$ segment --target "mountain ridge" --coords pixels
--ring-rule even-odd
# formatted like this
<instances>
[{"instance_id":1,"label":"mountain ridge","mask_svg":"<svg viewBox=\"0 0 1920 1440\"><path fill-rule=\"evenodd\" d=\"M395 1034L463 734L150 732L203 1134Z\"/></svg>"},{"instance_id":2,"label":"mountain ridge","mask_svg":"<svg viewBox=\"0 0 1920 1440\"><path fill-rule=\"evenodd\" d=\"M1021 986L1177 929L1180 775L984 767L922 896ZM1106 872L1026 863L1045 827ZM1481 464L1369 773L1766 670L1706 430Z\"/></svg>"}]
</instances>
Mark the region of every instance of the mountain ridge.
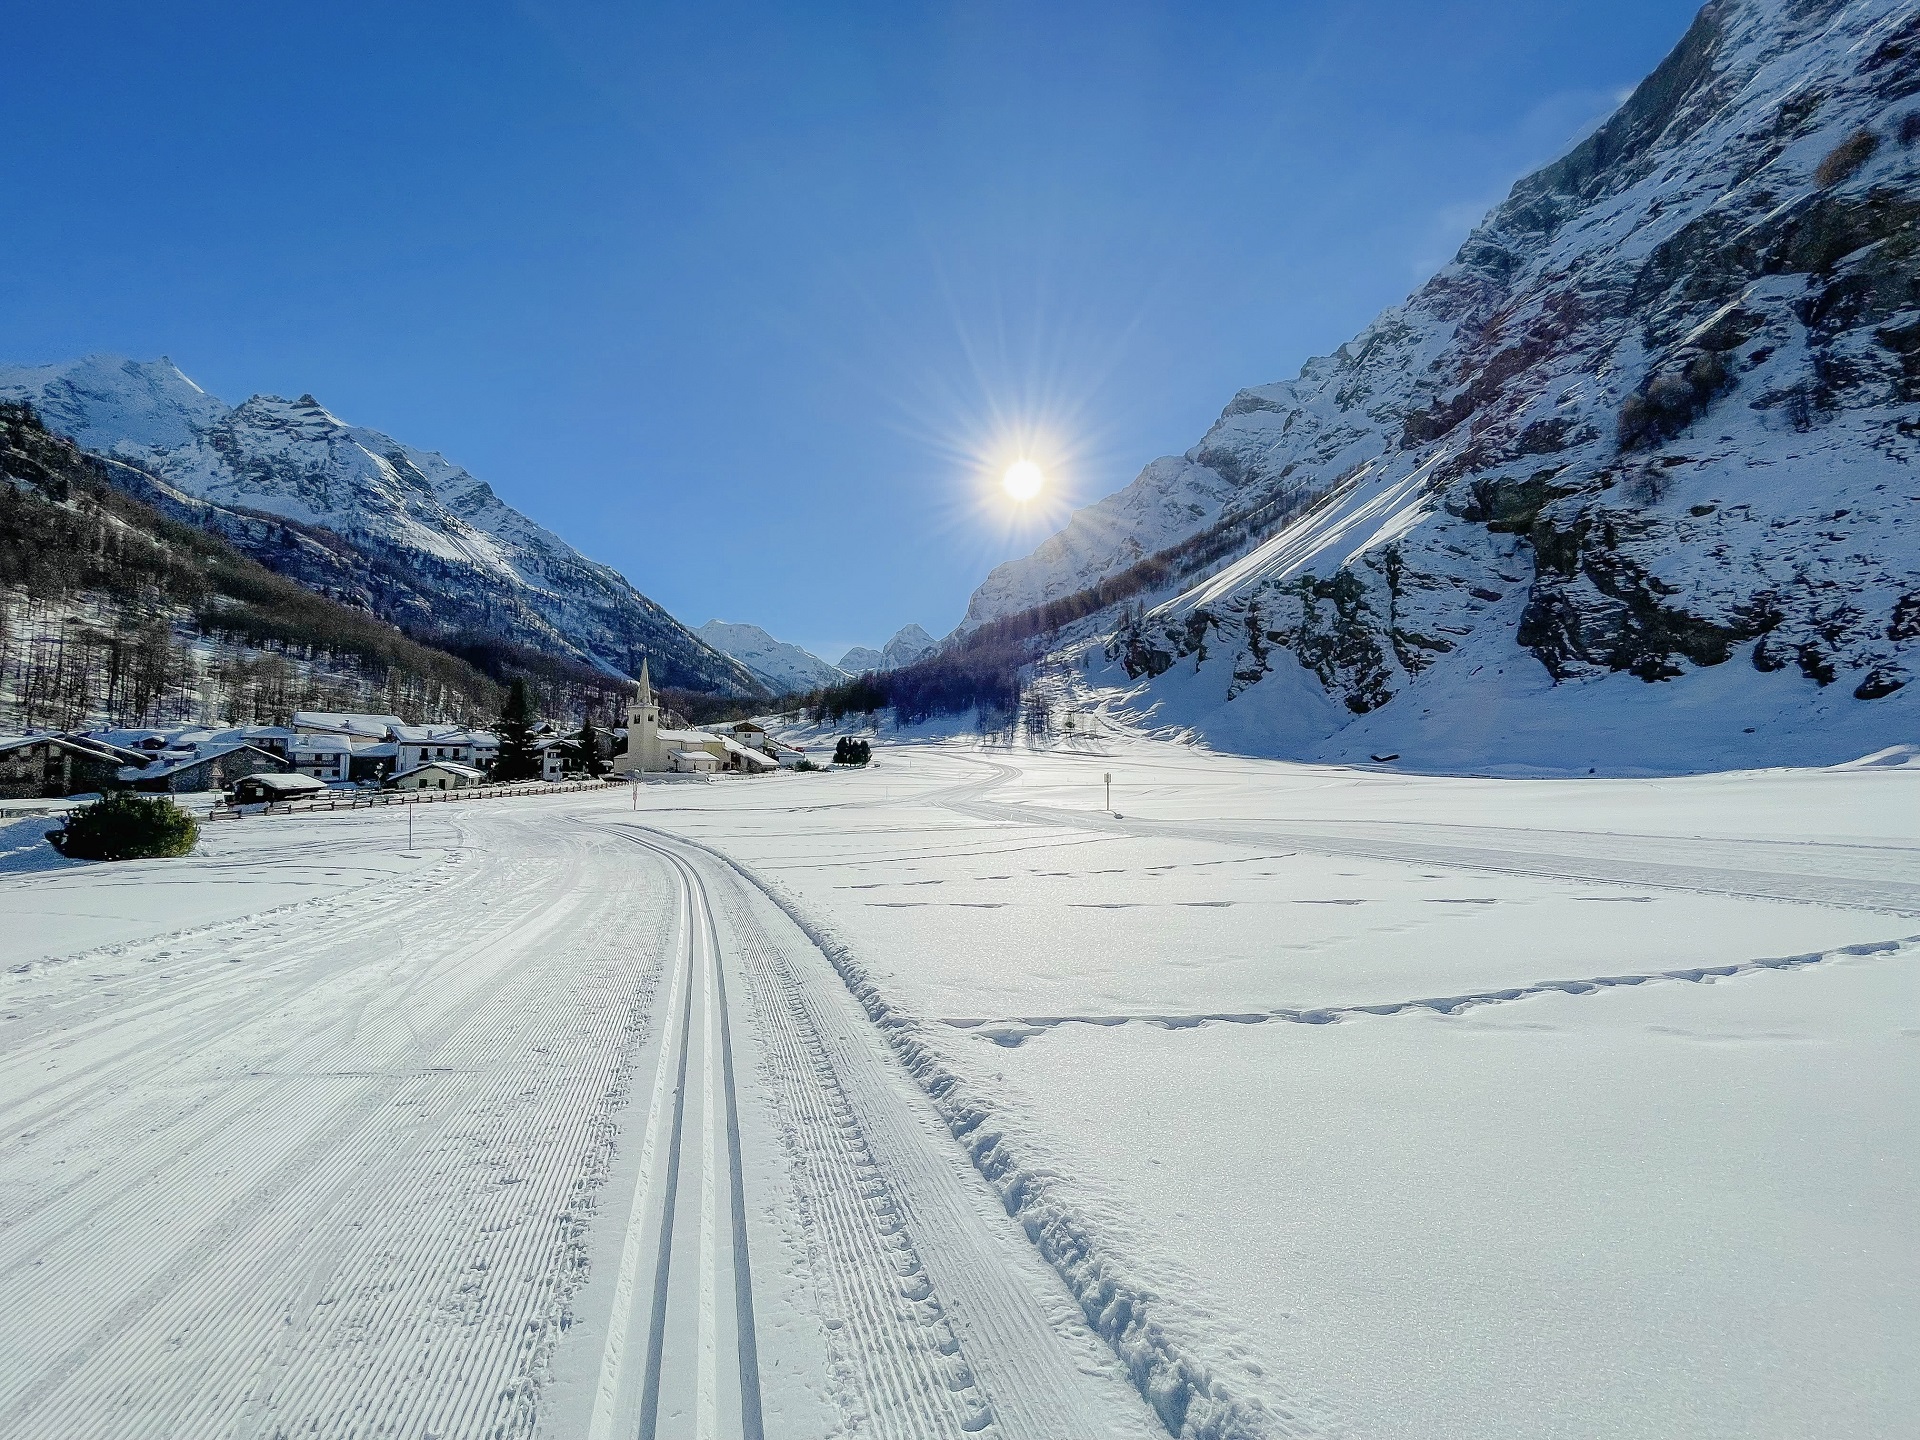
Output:
<instances>
[{"instance_id":1,"label":"mountain ridge","mask_svg":"<svg viewBox=\"0 0 1920 1440\"><path fill-rule=\"evenodd\" d=\"M879 673L902 668L930 655L939 647L939 643L918 624L910 622L894 634L880 650L855 646L845 653L837 663L837 668L849 676L865 673Z\"/></svg>"},{"instance_id":2,"label":"mountain ridge","mask_svg":"<svg viewBox=\"0 0 1920 1440\"><path fill-rule=\"evenodd\" d=\"M1177 574L1105 616L1106 653L1146 706L1241 745L1288 753L1346 754L1385 734L1422 744L1403 711L1424 692L1429 710L1475 703L1461 677L1531 666L1544 692L1630 675L1676 706L1696 677L1733 662L1748 682L1716 681L1759 728L1785 704L1804 728L1840 703L1883 706L1880 719L1820 721L1867 736L1912 726L1912 642L1920 630L1920 566L1911 469L1920 455L1919 106L1920 13L1910 4L1717 0L1611 118L1557 161L1520 180L1437 275L1330 355L1309 360L1294 379L1240 391L1192 451L1150 463L1132 485L1082 511L1029 557L998 567L972 596L963 631L1071 597L1211 535L1223 555L1196 579ZM1499 705L1555 712L1529 690ZM1636 722L1655 741L1658 706Z\"/></svg>"},{"instance_id":3,"label":"mountain ridge","mask_svg":"<svg viewBox=\"0 0 1920 1440\"><path fill-rule=\"evenodd\" d=\"M849 679L848 674L798 645L780 641L759 626L713 619L693 631L705 643L739 661L761 679L775 695L803 692Z\"/></svg>"},{"instance_id":4,"label":"mountain ridge","mask_svg":"<svg viewBox=\"0 0 1920 1440\"><path fill-rule=\"evenodd\" d=\"M750 697L765 689L746 667L712 649L609 566L595 562L499 499L487 484L444 457L337 418L309 394L294 400L260 394L232 407L206 392L169 361L139 362L110 355L42 366L0 368L0 398L30 402L52 429L72 436L82 447L150 472L185 496L229 512L271 516L331 538L318 548L333 552L326 564L310 546L300 556L303 581L338 601L367 610L435 643L460 634L492 635L507 645L566 656L616 676L633 676L644 654L660 683ZM281 537L222 531L269 569L294 562Z\"/></svg>"}]
</instances>

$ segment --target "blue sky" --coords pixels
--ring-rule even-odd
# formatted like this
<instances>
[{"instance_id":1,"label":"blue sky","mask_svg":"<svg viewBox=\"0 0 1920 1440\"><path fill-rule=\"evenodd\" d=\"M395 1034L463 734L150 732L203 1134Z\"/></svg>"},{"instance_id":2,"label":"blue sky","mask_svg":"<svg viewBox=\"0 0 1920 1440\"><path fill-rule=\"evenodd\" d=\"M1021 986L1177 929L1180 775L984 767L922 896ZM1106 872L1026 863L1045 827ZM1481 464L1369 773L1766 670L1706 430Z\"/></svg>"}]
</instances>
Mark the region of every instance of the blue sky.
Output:
<instances>
[{"instance_id":1,"label":"blue sky","mask_svg":"<svg viewBox=\"0 0 1920 1440\"><path fill-rule=\"evenodd\" d=\"M1695 6L1670 0L1500 5L1485 3L687 6L470 0L461 4L29 6L10 16L0 169L0 359L37 363L93 351L170 357L216 395L312 392L337 414L456 458L517 505L692 623L749 620L830 657L914 621L944 634L990 565L1033 548L1064 511L1125 485L1149 459L1191 446L1238 388L1288 376L1414 288L1514 181L1596 122L1680 37ZM987 481L1022 449L1049 470L1048 501L1021 513L994 500Z\"/></svg>"}]
</instances>

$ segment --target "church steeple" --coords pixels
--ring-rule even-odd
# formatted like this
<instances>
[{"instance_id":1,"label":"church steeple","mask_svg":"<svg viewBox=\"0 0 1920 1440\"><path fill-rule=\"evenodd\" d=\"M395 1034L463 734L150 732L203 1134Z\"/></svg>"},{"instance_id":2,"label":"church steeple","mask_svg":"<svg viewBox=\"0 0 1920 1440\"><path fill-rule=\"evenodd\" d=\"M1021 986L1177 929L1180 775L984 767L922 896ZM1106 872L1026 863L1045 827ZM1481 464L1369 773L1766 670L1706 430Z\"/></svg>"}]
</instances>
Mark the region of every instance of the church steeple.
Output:
<instances>
[{"instance_id":1,"label":"church steeple","mask_svg":"<svg viewBox=\"0 0 1920 1440\"><path fill-rule=\"evenodd\" d=\"M639 702L643 707L652 705L652 693L647 659L643 656L641 672L639 678Z\"/></svg>"}]
</instances>

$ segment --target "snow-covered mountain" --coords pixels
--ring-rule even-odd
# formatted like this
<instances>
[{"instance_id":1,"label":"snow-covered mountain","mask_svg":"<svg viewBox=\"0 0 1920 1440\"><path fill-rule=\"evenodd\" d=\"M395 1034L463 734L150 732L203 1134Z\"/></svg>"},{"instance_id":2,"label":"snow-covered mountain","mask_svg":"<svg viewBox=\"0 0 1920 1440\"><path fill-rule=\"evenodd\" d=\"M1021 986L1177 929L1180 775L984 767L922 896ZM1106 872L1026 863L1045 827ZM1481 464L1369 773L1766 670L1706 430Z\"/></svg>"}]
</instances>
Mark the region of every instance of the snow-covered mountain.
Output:
<instances>
[{"instance_id":1,"label":"snow-covered mountain","mask_svg":"<svg viewBox=\"0 0 1920 1440\"><path fill-rule=\"evenodd\" d=\"M479 635L586 662L611 673L633 674L645 653L658 682L749 695L763 688L749 670L707 645L608 566L592 561L500 500L488 486L448 459L338 419L312 398L256 396L235 408L205 393L165 358L148 363L95 355L75 362L36 367L0 367L0 398L31 401L49 426L89 449L150 471L182 496L214 506L192 517L215 527L264 563L343 602L367 609L426 639ZM145 496L165 509L167 496ZM292 523L262 524L262 516Z\"/></svg>"},{"instance_id":2,"label":"snow-covered mountain","mask_svg":"<svg viewBox=\"0 0 1920 1440\"><path fill-rule=\"evenodd\" d=\"M865 647L855 647L846 652L838 663L838 668L849 675L878 672L901 668L927 656L938 648L938 642L916 623L910 623L895 634L880 651Z\"/></svg>"},{"instance_id":3,"label":"snow-covered mountain","mask_svg":"<svg viewBox=\"0 0 1920 1440\"><path fill-rule=\"evenodd\" d=\"M1920 9L1910 0L1716 0L1610 120L1560 160L1521 181L1432 281L1295 379L1242 391L1186 455L1159 460L1026 558L997 568L971 599L967 628L1102 584L1100 600L1122 622L1108 650L1173 715L1253 748L1334 754L1384 737L1413 746L1471 718L1486 752L1536 722L1561 733L1622 723L1649 744L1677 726L1722 725L1739 735L1789 723L1841 746L1920 731L1913 685L1920 614Z\"/></svg>"},{"instance_id":4,"label":"snow-covered mountain","mask_svg":"<svg viewBox=\"0 0 1920 1440\"><path fill-rule=\"evenodd\" d=\"M745 665L777 695L808 690L848 679L848 674L801 647L778 640L758 626L713 619L693 632L707 644Z\"/></svg>"}]
</instances>

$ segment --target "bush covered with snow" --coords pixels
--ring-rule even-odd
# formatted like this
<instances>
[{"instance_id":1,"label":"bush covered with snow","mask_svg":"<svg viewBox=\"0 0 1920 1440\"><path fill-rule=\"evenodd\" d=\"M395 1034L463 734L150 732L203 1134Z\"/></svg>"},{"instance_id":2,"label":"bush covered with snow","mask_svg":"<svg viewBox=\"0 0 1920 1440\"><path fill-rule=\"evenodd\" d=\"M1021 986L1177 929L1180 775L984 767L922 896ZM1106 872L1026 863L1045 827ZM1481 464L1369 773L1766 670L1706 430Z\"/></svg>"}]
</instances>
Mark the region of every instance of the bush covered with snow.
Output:
<instances>
[{"instance_id":1,"label":"bush covered with snow","mask_svg":"<svg viewBox=\"0 0 1920 1440\"><path fill-rule=\"evenodd\" d=\"M164 797L147 797L119 791L72 813L65 829L47 832L48 841L70 859L115 860L182 856L190 851L198 838L198 823L186 812Z\"/></svg>"}]
</instances>

